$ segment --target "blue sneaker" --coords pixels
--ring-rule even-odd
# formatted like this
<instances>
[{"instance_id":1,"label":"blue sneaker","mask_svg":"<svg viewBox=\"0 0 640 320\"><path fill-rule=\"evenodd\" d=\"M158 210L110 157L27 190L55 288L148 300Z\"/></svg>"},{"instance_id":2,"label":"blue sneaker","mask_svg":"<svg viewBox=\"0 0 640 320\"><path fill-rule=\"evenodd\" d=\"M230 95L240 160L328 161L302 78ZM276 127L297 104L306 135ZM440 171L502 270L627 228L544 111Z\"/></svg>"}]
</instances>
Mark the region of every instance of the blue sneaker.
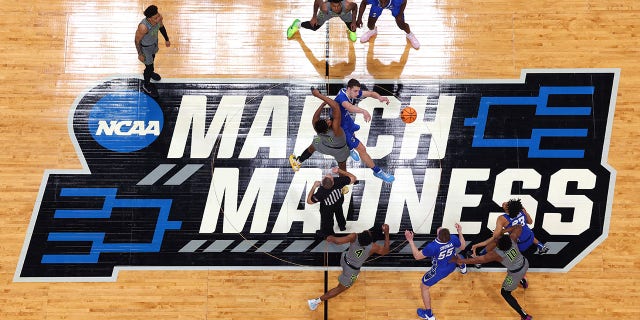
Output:
<instances>
[{"instance_id":1,"label":"blue sneaker","mask_svg":"<svg viewBox=\"0 0 640 320\"><path fill-rule=\"evenodd\" d=\"M360 158L358 153L353 149L351 149L350 152L350 156L354 161L359 162L360 162Z\"/></svg>"},{"instance_id":2,"label":"blue sneaker","mask_svg":"<svg viewBox=\"0 0 640 320\"><path fill-rule=\"evenodd\" d=\"M418 308L417 311L417 315L422 319L430 320L434 320L436 319L435 316L428 316L425 309Z\"/></svg>"},{"instance_id":3,"label":"blue sneaker","mask_svg":"<svg viewBox=\"0 0 640 320\"><path fill-rule=\"evenodd\" d=\"M384 170L380 170L380 171L376 173L374 171L374 176L381 179L382 180L387 183L393 183L395 179L396 178L392 175L388 173L384 172Z\"/></svg>"}]
</instances>

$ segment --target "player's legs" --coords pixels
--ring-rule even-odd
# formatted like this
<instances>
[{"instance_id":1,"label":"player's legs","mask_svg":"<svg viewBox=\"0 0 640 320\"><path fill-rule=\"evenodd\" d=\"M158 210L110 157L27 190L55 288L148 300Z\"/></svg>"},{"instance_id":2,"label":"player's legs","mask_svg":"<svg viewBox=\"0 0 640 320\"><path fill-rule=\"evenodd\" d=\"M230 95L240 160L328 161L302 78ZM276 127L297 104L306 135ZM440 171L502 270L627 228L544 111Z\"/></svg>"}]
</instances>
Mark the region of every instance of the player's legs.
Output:
<instances>
[{"instance_id":1,"label":"player's legs","mask_svg":"<svg viewBox=\"0 0 640 320\"><path fill-rule=\"evenodd\" d=\"M374 162L368 153L367 154L366 147L360 141L356 148L355 148L360 156L362 162L369 168L373 170L375 177L379 178L388 183L392 183L396 178L391 174L386 172L380 168L376 166Z\"/></svg>"},{"instance_id":2,"label":"player's legs","mask_svg":"<svg viewBox=\"0 0 640 320\"><path fill-rule=\"evenodd\" d=\"M382 12L382 8L377 8L371 7L370 12L367 23L367 26L369 30L367 31L361 36L360 41L361 43L365 43L369 41L369 39L377 34L376 22L377 22L379 14Z\"/></svg>"},{"instance_id":3,"label":"player's legs","mask_svg":"<svg viewBox=\"0 0 640 320\"><path fill-rule=\"evenodd\" d=\"M548 252L549 250L549 249L545 244L541 242L536 238L534 236L533 243L537 249L537 254L544 254Z\"/></svg>"},{"instance_id":4,"label":"player's legs","mask_svg":"<svg viewBox=\"0 0 640 320\"><path fill-rule=\"evenodd\" d=\"M346 220L344 215L343 208L342 206L344 202L344 198L340 198L342 199L335 203L334 206L334 214L340 231L345 231L346 229Z\"/></svg>"},{"instance_id":5,"label":"player's legs","mask_svg":"<svg viewBox=\"0 0 640 320\"><path fill-rule=\"evenodd\" d=\"M406 23L404 19L404 14L400 14L395 16L394 15L397 26L402 30L406 32L406 36L409 41L414 49L419 49L420 45L419 41L416 37L411 31L409 24Z\"/></svg>"},{"instance_id":6,"label":"player's legs","mask_svg":"<svg viewBox=\"0 0 640 320\"><path fill-rule=\"evenodd\" d=\"M423 302L425 309L431 309L431 308L430 287L426 285L423 283L421 283L421 293Z\"/></svg>"},{"instance_id":7,"label":"player's legs","mask_svg":"<svg viewBox=\"0 0 640 320\"><path fill-rule=\"evenodd\" d=\"M303 162L309 158L315 152L315 148L312 143L301 155L302 156L296 156L292 153L289 157L289 161L291 166L294 171L298 171L300 168Z\"/></svg>"},{"instance_id":8,"label":"player's legs","mask_svg":"<svg viewBox=\"0 0 640 320\"><path fill-rule=\"evenodd\" d=\"M358 144L355 148L360 156L362 162L369 168L374 168L375 164L371 157L370 156L367 152L366 148L358 139Z\"/></svg>"},{"instance_id":9,"label":"player's legs","mask_svg":"<svg viewBox=\"0 0 640 320\"><path fill-rule=\"evenodd\" d=\"M347 287L339 283L336 287L333 288L328 291L323 295L320 298L321 301L325 301L334 297L340 294L348 289L350 287Z\"/></svg>"},{"instance_id":10,"label":"player's legs","mask_svg":"<svg viewBox=\"0 0 640 320\"><path fill-rule=\"evenodd\" d=\"M394 16L395 20L396 23L399 28L404 31L408 34L412 32L411 31L409 24L406 23L404 19L404 14L400 14L396 16Z\"/></svg>"},{"instance_id":11,"label":"player's legs","mask_svg":"<svg viewBox=\"0 0 640 320\"><path fill-rule=\"evenodd\" d=\"M511 291L508 291L503 288L501 290L501 294L502 296L512 309L514 309L522 318L526 318L528 316L527 314L522 308L519 304L517 300L511 293Z\"/></svg>"}]
</instances>

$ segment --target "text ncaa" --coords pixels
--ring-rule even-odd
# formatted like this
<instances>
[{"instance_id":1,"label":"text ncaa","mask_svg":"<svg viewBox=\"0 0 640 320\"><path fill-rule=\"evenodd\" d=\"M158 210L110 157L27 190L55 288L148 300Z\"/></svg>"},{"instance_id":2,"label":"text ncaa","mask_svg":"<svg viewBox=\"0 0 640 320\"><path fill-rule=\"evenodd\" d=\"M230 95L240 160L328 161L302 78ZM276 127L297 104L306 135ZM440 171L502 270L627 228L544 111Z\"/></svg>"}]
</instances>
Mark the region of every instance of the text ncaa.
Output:
<instances>
[{"instance_id":1,"label":"text ncaa","mask_svg":"<svg viewBox=\"0 0 640 320\"><path fill-rule=\"evenodd\" d=\"M15 281L99 281L115 279L119 268L219 268L250 269L323 267L327 251L330 266L338 265L338 256L346 248L313 239L320 222L317 206L304 203L309 187L333 166L335 160L316 153L295 173L287 162L290 153L300 154L313 140L311 118L320 101L310 94L309 87L327 88L333 97L344 84L273 81L186 80L158 82L160 97L156 101L141 93L139 79L112 79L93 88L75 102L70 115L70 134L84 168L80 170L50 170L45 173L15 276ZM466 238L474 243L488 238L504 201L519 197L533 218L536 237L548 243L551 251L531 261L533 271L567 271L607 237L616 172L606 163L619 76L619 69L579 69L575 70L526 70L518 80L436 81L377 81L366 86L390 99L388 106L370 97L358 103L374 116L368 124L357 114L358 136L378 166L396 175L394 184L384 184L365 166L350 160L346 166L360 181L346 196L347 232L359 232L378 223L390 224L392 254L369 262L370 267L401 270L425 266L413 260L402 232L407 228L416 231L418 247L433 239L436 228L460 221ZM418 119L409 125L400 121L400 109L409 105L417 110Z\"/></svg>"}]
</instances>

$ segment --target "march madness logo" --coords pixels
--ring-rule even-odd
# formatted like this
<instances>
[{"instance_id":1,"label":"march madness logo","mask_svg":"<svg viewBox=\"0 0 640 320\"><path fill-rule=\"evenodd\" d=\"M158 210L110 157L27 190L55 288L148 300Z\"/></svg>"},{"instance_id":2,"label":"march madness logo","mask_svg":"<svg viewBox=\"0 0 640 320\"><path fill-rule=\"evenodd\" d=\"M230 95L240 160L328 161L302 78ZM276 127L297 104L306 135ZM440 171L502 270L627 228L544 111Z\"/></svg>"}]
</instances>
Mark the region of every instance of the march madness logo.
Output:
<instances>
[{"instance_id":1,"label":"march madness logo","mask_svg":"<svg viewBox=\"0 0 640 320\"><path fill-rule=\"evenodd\" d=\"M314 239L320 224L319 207L304 203L309 187L333 166L333 160L316 152L297 173L288 164L289 153L300 154L311 142L314 134L310 121L319 102L308 89L316 85L333 97L344 84L270 81L199 80L158 83L160 98L155 100L140 92L138 79L114 79L98 85L77 100L72 109L70 134L84 168L80 170L49 170L44 176L14 280L19 281L51 281L114 280L120 268L249 268L319 267L338 264L339 253L346 248ZM358 103L374 116L367 124L360 114L355 118L362 128L357 133L377 165L396 175L394 184L385 184L363 165L349 160L347 168L361 180L346 196L347 232L359 232L378 223L390 224L392 254L369 262L366 266L398 270L424 268L426 263L413 260L402 231L415 230L418 247L433 239L436 228L461 222L467 241L479 242L489 237L504 200L520 198L535 222L531 225L538 239L547 243L551 251L530 261L534 271L568 271L607 237L616 172L606 164L619 70L575 70L529 70L519 80L364 82L369 88L391 99L388 106L368 97ZM399 111L408 104L418 111L418 120L408 125L399 120Z\"/></svg>"}]
</instances>

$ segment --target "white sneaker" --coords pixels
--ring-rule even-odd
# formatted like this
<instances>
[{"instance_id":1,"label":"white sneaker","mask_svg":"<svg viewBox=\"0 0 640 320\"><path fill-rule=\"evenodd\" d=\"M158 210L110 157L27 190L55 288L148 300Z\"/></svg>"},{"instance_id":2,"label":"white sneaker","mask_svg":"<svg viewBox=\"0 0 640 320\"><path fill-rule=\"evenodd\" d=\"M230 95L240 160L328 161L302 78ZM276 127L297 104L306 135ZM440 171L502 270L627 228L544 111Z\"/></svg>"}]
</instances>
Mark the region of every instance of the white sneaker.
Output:
<instances>
[{"instance_id":1,"label":"white sneaker","mask_svg":"<svg viewBox=\"0 0 640 320\"><path fill-rule=\"evenodd\" d=\"M316 310L319 305L320 305L322 301L318 298L314 299L312 299L308 300L308 305L311 311L312 311Z\"/></svg>"},{"instance_id":2,"label":"white sneaker","mask_svg":"<svg viewBox=\"0 0 640 320\"><path fill-rule=\"evenodd\" d=\"M368 42L371 37L377 34L377 27L376 27L372 30L370 30L366 32L361 36L360 41L361 43L365 43Z\"/></svg>"},{"instance_id":3,"label":"white sneaker","mask_svg":"<svg viewBox=\"0 0 640 320\"><path fill-rule=\"evenodd\" d=\"M457 267L461 274L463 274L463 275L467 273L467 268L466 264L464 264L457 266Z\"/></svg>"},{"instance_id":4,"label":"white sneaker","mask_svg":"<svg viewBox=\"0 0 640 320\"><path fill-rule=\"evenodd\" d=\"M294 154L291 154L289 158L289 161L291 166L294 171L295 172L296 172L300 169L301 165L301 162L296 158Z\"/></svg>"},{"instance_id":5,"label":"white sneaker","mask_svg":"<svg viewBox=\"0 0 640 320\"><path fill-rule=\"evenodd\" d=\"M420 44L418 40L413 33L410 33L406 35L407 39L409 40L411 44L414 49L418 49L420 48Z\"/></svg>"}]
</instances>

